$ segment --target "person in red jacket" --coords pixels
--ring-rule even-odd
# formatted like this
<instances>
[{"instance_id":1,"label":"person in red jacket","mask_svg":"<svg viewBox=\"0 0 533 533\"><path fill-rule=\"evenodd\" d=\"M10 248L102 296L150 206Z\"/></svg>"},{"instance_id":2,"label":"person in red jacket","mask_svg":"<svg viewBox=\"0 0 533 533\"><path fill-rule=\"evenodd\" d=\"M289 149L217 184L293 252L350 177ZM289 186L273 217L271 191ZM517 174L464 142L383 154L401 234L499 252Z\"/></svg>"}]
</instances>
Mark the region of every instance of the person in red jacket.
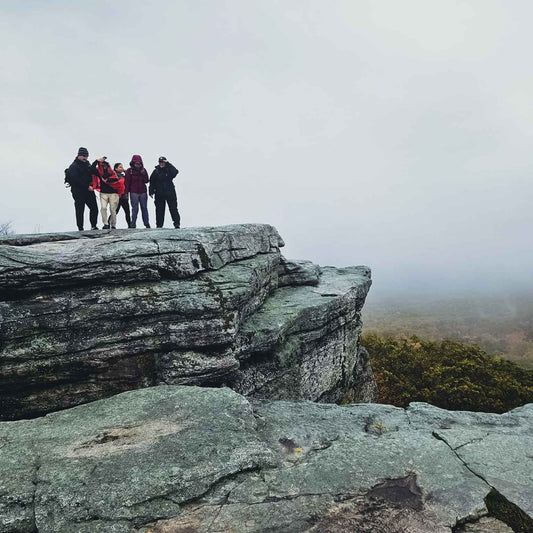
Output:
<instances>
[{"instance_id":1,"label":"person in red jacket","mask_svg":"<svg viewBox=\"0 0 533 533\"><path fill-rule=\"evenodd\" d=\"M106 157L100 157L92 164L93 174L93 178L97 183L93 183L93 188L100 190L100 195L101 213L103 224L103 229L116 229L116 212L119 201L119 195L117 191L122 188L114 171L106 160ZM108 205L110 213L108 215Z\"/></svg>"},{"instance_id":2,"label":"person in red jacket","mask_svg":"<svg viewBox=\"0 0 533 533\"><path fill-rule=\"evenodd\" d=\"M130 168L127 169L125 175L125 190L130 199L132 207L132 227L136 228L136 221L140 204L143 222L146 228L150 228L149 217L147 205L147 189L146 184L149 180L148 173L144 167L141 155L133 155L130 164Z\"/></svg>"}]
</instances>

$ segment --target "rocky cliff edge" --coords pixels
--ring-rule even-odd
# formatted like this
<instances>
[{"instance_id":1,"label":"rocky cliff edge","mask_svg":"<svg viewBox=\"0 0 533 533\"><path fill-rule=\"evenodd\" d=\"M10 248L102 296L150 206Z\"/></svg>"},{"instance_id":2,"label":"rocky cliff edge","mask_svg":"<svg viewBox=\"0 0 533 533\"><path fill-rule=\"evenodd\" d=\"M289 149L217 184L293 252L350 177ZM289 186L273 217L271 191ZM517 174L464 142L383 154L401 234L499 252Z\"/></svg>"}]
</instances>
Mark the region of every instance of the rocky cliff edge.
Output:
<instances>
[{"instance_id":1,"label":"rocky cliff edge","mask_svg":"<svg viewBox=\"0 0 533 533\"><path fill-rule=\"evenodd\" d=\"M375 398L376 390L366 352L360 346L361 310L371 283L368 267L322 268L308 261L287 261L279 252L284 243L274 227L267 225L249 224L232 226L169 230L133 230L18 236L0 239L0 420L32 417L107 397L124 391L163 384L227 386L251 398L302 399L334 403L346 399L368 402Z\"/></svg>"}]
</instances>

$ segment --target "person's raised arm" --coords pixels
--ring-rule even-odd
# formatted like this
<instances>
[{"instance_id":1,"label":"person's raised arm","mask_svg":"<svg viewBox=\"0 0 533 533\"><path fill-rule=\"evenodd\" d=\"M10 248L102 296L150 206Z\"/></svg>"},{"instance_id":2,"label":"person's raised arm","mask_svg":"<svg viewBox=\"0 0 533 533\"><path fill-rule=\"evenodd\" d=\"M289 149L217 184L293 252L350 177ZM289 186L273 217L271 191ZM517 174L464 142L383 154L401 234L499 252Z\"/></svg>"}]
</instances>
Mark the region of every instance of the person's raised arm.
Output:
<instances>
[{"instance_id":1,"label":"person's raised arm","mask_svg":"<svg viewBox=\"0 0 533 533\"><path fill-rule=\"evenodd\" d=\"M166 166L168 167L169 171L168 176L173 180L179 172L177 168L169 162L167 160Z\"/></svg>"},{"instance_id":2,"label":"person's raised arm","mask_svg":"<svg viewBox=\"0 0 533 533\"><path fill-rule=\"evenodd\" d=\"M107 170L108 174L108 176L107 180L110 182L115 182L119 180L119 179L117 175L113 169L109 167Z\"/></svg>"}]
</instances>

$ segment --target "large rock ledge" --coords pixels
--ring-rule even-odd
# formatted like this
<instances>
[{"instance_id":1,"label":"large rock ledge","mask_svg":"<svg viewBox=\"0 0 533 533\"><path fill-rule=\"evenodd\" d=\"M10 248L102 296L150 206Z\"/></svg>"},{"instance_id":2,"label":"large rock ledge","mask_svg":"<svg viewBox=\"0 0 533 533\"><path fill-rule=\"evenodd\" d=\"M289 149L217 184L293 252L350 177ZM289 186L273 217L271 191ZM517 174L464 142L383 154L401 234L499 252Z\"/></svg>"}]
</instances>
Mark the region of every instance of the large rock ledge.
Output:
<instances>
[{"instance_id":1,"label":"large rock ledge","mask_svg":"<svg viewBox=\"0 0 533 533\"><path fill-rule=\"evenodd\" d=\"M16 297L21 293L43 288L73 287L84 284L95 285L123 284L129 282L162 280L169 277L173 279L187 278L201 271L217 269L233 261L253 257L258 254L278 251L285 244L273 226L246 224L231 226L187 229L178 232L170 230L125 230L102 232L82 232L46 235L8 237L0 240L0 295Z\"/></svg>"},{"instance_id":2,"label":"large rock ledge","mask_svg":"<svg viewBox=\"0 0 533 533\"><path fill-rule=\"evenodd\" d=\"M299 402L249 400L227 388L218 389L178 386L160 386L126 393L33 420L0 422L0 532L199 532L335 532L410 533L512 530L496 518L504 519L517 531L532 531L533 471L531 460L533 419L533 404L500 415L446 411L424 404L413 404L406 410L385 405L359 404L344 406Z\"/></svg>"},{"instance_id":3,"label":"large rock ledge","mask_svg":"<svg viewBox=\"0 0 533 533\"><path fill-rule=\"evenodd\" d=\"M211 228L197 228L182 230L127 230L10 237L0 241L0 420L32 417L107 397L123 391L164 384L226 386L254 398L289 399L335 402L346 398L370 402L377 394L366 352L360 346L361 310L371 283L368 267L322 268L307 261L287 261L279 252L284 243L275 229L268 225L249 224Z\"/></svg>"}]
</instances>

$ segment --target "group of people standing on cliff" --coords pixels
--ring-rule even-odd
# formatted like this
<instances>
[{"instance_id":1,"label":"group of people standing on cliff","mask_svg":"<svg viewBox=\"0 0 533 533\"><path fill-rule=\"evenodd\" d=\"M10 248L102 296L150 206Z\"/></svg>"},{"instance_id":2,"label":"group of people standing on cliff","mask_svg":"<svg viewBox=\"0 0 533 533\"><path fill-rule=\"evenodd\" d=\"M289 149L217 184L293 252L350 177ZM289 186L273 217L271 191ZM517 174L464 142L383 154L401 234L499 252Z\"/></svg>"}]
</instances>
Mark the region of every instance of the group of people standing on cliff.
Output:
<instances>
[{"instance_id":1,"label":"group of people standing on cliff","mask_svg":"<svg viewBox=\"0 0 533 533\"><path fill-rule=\"evenodd\" d=\"M112 169L105 156L98 158L92 164L88 161L89 153L86 148L80 147L76 158L65 172L65 185L70 188L74 201L78 231L83 231L85 206L89 208L89 218L92 230L97 230L98 209L95 192L99 192L103 229L116 229L117 214L122 207L129 228L135 228L140 206L144 227L150 228L148 208L148 196L154 197L156 212L156 227L163 228L165 212L167 204L175 228L180 228L180 216L178 211L176 190L173 181L179 170L163 156L159 157L158 164L149 176L140 155L133 155L128 168L125 172L122 163L115 163Z\"/></svg>"}]
</instances>

